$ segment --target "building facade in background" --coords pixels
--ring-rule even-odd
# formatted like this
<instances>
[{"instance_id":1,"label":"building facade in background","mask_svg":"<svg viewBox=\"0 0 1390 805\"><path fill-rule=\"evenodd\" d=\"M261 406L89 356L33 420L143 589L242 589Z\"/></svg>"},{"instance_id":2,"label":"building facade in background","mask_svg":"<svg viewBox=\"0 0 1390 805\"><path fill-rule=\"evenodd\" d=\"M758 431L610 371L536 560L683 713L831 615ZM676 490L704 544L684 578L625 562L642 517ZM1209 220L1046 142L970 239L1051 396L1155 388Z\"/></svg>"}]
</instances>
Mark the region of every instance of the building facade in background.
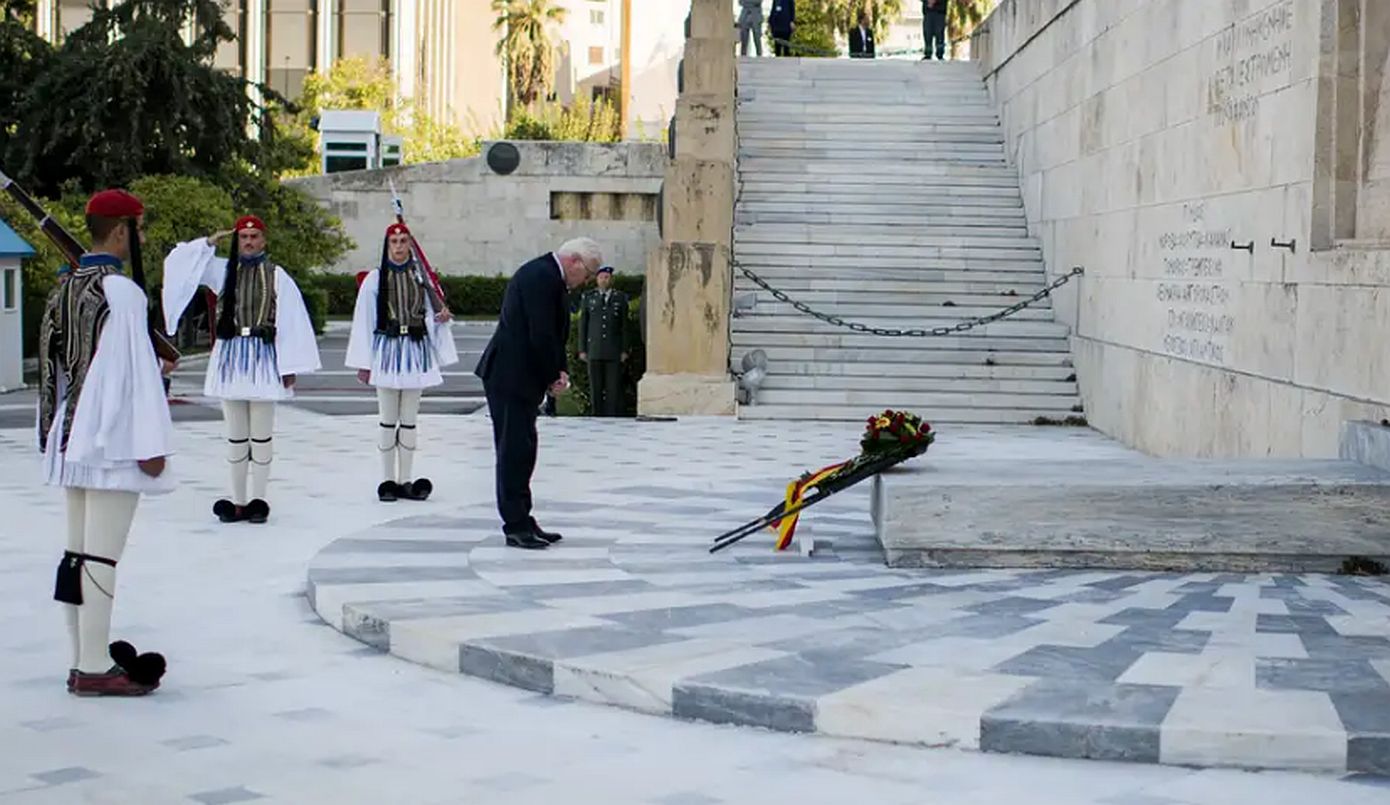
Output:
<instances>
[{"instance_id":1,"label":"building facade in background","mask_svg":"<svg viewBox=\"0 0 1390 805\"><path fill-rule=\"evenodd\" d=\"M433 116L453 121L469 131L486 136L497 132L505 116L505 79L502 61L494 51L500 34L494 31L490 0L229 0L225 17L237 40L223 44L216 57L217 66L269 87L290 98L298 97L310 72L326 72L336 60L349 57L383 58L391 62L401 95L418 98ZM689 4L684 0L636 0L633 5L631 119L628 133L654 136L664 128L675 107L677 66L684 45L683 22ZM555 96L566 103L580 96L608 98L616 103L620 85L622 0L557 0L568 14L553 36L558 51ZM91 19L90 0L39 0L36 32L53 43Z\"/></svg>"}]
</instances>

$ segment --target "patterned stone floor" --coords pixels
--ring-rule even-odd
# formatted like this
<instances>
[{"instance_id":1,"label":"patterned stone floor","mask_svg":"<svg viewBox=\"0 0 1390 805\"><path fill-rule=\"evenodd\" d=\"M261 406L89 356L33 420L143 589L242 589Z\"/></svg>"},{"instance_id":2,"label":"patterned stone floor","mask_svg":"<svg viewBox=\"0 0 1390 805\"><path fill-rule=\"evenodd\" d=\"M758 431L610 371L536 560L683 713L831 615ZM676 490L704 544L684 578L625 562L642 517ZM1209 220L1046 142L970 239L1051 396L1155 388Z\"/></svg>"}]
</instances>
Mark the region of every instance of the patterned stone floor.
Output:
<instances>
[{"instance_id":1,"label":"patterned stone floor","mask_svg":"<svg viewBox=\"0 0 1390 805\"><path fill-rule=\"evenodd\" d=\"M792 466L833 448L826 433L791 444L768 440L760 458L748 462L749 440L703 442L698 428L646 425L609 443L604 427L567 435L565 463L594 465L594 453L611 455L600 495L546 486L541 522L566 538L542 553L505 549L488 506L403 518L343 535L313 559L308 592L316 612L349 635L408 660L544 693L691 719L899 742L1021 753L1190 765L1390 772L1390 586L1379 580L1332 576L1035 571L887 570L872 539L866 488L844 493L808 512L802 526L834 547L827 555L774 554L764 534L714 556L706 551L713 535L768 508ZM1060 449L1103 457L1121 449L1086 432L1051 430L1002 439L1000 432L972 431L939 452L944 460L990 444L1023 457Z\"/></svg>"},{"instance_id":2,"label":"patterned stone floor","mask_svg":"<svg viewBox=\"0 0 1390 805\"><path fill-rule=\"evenodd\" d=\"M179 423L176 493L142 502L120 571L114 634L170 656L170 671L158 693L139 701L76 700L61 689L68 662L62 609L51 601L52 566L62 546L62 495L36 485L31 423L0 436L0 692L0 805L282 803L541 804L692 805L873 802L877 805L1024 803L1046 805L1381 805L1390 789L1390 777L1126 764L937 749L675 720L530 691L408 663L329 629L305 600L305 569L335 537L415 514L482 521L491 516L490 427L485 417L423 417L420 470L436 480L436 496L424 504L379 505L371 495L377 480L374 417L328 417L288 408L278 416L271 519L263 526L216 524L208 509L226 484L218 423ZM545 521L630 522L635 486L680 487L691 493L677 504L722 509L701 519L718 528L763 509L790 467L821 466L853 450L854 436L820 425L788 431L723 423L658 424L542 420L536 495ZM952 433L932 449L939 459L990 450L1016 456L1062 448L1085 457L1116 449L1083 432L1024 430L1010 434ZM755 475L763 485L727 502L702 494ZM412 529L411 538L456 540L463 529ZM411 582L399 588L426 599L435 595ZM835 546L841 561L851 562L853 550L842 541ZM397 567L431 560L417 556L390 562ZM748 551L766 559L766 541Z\"/></svg>"}]
</instances>

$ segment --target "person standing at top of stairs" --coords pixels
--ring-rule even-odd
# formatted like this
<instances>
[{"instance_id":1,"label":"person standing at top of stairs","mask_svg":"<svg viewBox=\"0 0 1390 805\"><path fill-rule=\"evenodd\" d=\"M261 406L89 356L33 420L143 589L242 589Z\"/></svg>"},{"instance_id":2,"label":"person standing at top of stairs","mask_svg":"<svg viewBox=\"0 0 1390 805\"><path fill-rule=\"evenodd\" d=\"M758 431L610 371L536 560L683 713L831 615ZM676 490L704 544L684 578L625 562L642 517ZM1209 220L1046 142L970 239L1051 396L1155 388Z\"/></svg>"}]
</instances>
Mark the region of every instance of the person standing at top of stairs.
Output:
<instances>
[{"instance_id":1,"label":"person standing at top of stairs","mask_svg":"<svg viewBox=\"0 0 1390 805\"><path fill-rule=\"evenodd\" d=\"M795 0L773 0L771 14L768 19L768 25L774 39L774 56L793 56L789 43L795 29Z\"/></svg>"},{"instance_id":2,"label":"person standing at top of stairs","mask_svg":"<svg viewBox=\"0 0 1390 805\"><path fill-rule=\"evenodd\" d=\"M948 11L949 0L922 0L924 40L924 60L930 59L934 49L937 60L945 60Z\"/></svg>"},{"instance_id":3,"label":"person standing at top of stairs","mask_svg":"<svg viewBox=\"0 0 1390 805\"><path fill-rule=\"evenodd\" d=\"M762 41L763 9L763 0L739 0L741 12L738 21L740 40L740 56L748 56L749 50L749 41L751 37L758 58L763 55Z\"/></svg>"}]
</instances>

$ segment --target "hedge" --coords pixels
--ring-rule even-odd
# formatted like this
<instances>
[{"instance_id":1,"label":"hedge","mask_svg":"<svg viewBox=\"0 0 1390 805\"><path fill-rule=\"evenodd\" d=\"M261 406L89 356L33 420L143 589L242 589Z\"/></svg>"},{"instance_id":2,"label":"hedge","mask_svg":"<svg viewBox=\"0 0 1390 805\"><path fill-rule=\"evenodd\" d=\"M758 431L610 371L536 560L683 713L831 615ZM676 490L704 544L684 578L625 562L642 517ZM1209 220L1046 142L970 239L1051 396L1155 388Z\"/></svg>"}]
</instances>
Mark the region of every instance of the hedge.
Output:
<instances>
[{"instance_id":1,"label":"hedge","mask_svg":"<svg viewBox=\"0 0 1390 805\"><path fill-rule=\"evenodd\" d=\"M457 316L499 316L508 278L502 275L488 276L440 276L451 312ZM352 315L357 293L357 283L355 274L320 273L313 278L314 284L326 292L327 315L342 317ZM644 279L643 275L615 275L612 287L625 293L633 300L640 299ZM573 309L581 292L572 293L571 305Z\"/></svg>"}]
</instances>

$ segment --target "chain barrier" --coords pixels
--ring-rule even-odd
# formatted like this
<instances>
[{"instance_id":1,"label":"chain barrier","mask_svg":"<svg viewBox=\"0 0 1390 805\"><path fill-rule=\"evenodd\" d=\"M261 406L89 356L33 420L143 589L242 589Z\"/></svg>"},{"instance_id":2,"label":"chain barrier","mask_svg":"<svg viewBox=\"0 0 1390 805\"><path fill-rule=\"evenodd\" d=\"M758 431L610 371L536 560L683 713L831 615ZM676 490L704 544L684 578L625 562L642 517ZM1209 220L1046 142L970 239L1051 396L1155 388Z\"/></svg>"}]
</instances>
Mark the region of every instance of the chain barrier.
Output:
<instances>
[{"instance_id":1,"label":"chain barrier","mask_svg":"<svg viewBox=\"0 0 1390 805\"><path fill-rule=\"evenodd\" d=\"M870 326L816 310L774 287L750 269L735 261L735 265L744 275L769 293L779 301L790 305L800 312L832 325L871 335L893 337L923 337L948 335L962 332L1006 318L1025 309L1044 298L1076 276L1084 275L1084 269L1078 266L1050 283L1027 299L988 315L966 320L947 326L940 326L927 329L923 328L901 329Z\"/></svg>"}]
</instances>

